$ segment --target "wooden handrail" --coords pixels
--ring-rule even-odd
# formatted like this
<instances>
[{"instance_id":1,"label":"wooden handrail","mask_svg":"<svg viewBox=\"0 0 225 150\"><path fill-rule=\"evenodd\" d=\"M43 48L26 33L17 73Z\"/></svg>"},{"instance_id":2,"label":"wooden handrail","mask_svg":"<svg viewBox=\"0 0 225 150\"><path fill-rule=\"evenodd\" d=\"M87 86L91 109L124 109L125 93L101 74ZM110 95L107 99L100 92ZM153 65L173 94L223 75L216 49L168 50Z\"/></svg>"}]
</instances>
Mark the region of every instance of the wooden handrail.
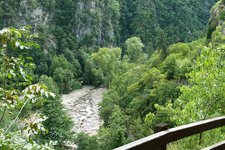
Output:
<instances>
[{"instance_id":1,"label":"wooden handrail","mask_svg":"<svg viewBox=\"0 0 225 150\"><path fill-rule=\"evenodd\" d=\"M203 149L201 150L224 150L225 148L225 141L218 143Z\"/></svg>"},{"instance_id":2,"label":"wooden handrail","mask_svg":"<svg viewBox=\"0 0 225 150\"><path fill-rule=\"evenodd\" d=\"M201 121L198 122L185 125L163 131L160 132L144 138L133 142L115 149L113 150L150 150L155 149L167 144L181 139L186 137L206 131L216 128L220 127L225 126L225 116L221 116L223 117L219 117L207 120Z\"/></svg>"}]
</instances>

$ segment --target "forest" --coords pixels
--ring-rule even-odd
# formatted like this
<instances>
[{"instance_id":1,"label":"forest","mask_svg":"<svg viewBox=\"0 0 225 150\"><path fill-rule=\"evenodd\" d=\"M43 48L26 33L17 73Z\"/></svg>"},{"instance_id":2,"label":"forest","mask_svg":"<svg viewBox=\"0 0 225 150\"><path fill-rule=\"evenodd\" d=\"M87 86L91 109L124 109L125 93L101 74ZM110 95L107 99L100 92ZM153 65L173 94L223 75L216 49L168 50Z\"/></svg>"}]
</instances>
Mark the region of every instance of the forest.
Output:
<instances>
[{"instance_id":1,"label":"forest","mask_svg":"<svg viewBox=\"0 0 225 150\"><path fill-rule=\"evenodd\" d=\"M225 86L225 0L79 0L0 0L0 120L0 150L60 150L69 149L65 143L71 143L76 145L78 150L110 150L144 137L153 134L153 127L157 124L163 122L169 124L170 128L202 120L225 115L225 96L224 92ZM62 103L62 96L86 85L107 88L99 105L99 116L103 122L97 134L92 136L86 133L75 134L72 130L75 123L68 114ZM225 139L225 127L199 135L192 136L170 144L168 148L172 150L184 149L185 150L200 149Z\"/></svg>"}]
</instances>

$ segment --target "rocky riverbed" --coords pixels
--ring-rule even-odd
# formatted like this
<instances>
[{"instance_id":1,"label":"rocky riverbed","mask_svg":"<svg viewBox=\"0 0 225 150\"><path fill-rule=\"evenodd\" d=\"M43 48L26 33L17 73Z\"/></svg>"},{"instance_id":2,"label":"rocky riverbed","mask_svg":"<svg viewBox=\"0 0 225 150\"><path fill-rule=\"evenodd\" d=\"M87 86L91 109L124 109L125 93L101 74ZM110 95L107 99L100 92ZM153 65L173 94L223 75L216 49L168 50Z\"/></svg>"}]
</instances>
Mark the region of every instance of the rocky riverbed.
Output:
<instances>
[{"instance_id":1,"label":"rocky riverbed","mask_svg":"<svg viewBox=\"0 0 225 150\"><path fill-rule=\"evenodd\" d=\"M73 129L75 133L84 132L89 134L90 135L96 135L99 128L102 123L99 116L98 105L98 104L102 99L102 95L105 90L105 88L95 88L91 86L84 86L82 89L76 90L70 93L71 94L66 94L62 96L63 102L64 105L67 110L68 113L72 118L75 124L74 129Z\"/></svg>"}]
</instances>

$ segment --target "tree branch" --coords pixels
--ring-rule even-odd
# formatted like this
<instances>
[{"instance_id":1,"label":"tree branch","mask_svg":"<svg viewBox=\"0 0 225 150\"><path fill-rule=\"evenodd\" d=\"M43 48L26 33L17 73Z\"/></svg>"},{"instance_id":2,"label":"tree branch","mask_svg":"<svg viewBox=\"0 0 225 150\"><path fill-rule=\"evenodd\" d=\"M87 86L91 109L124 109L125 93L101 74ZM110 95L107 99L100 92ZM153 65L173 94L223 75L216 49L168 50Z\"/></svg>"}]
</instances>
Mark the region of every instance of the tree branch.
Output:
<instances>
[{"instance_id":1,"label":"tree branch","mask_svg":"<svg viewBox=\"0 0 225 150\"><path fill-rule=\"evenodd\" d=\"M24 103L16 117L11 123L9 127L8 127L4 133L5 135L8 131L18 118L21 113L23 109L26 105L30 99L27 99L25 103Z\"/></svg>"}]
</instances>

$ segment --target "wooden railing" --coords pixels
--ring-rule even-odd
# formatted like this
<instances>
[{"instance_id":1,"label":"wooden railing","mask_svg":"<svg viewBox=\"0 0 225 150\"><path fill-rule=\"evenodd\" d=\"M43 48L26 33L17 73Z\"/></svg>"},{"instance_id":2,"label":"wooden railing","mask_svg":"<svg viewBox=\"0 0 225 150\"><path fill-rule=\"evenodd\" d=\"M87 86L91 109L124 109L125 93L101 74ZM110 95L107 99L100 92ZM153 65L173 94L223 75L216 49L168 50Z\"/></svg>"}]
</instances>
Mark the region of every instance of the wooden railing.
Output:
<instances>
[{"instance_id":1,"label":"wooden railing","mask_svg":"<svg viewBox=\"0 0 225 150\"><path fill-rule=\"evenodd\" d=\"M219 117L194 123L173 128L163 131L157 133L139 140L133 142L118 148L114 149L115 150L165 150L167 144L181 139L189 136L204 132L213 129L220 127L225 126L225 116L221 117ZM225 150L225 141L220 143L219 143L205 149L206 150ZM162 124L162 130L164 125L163 126Z\"/></svg>"}]
</instances>

